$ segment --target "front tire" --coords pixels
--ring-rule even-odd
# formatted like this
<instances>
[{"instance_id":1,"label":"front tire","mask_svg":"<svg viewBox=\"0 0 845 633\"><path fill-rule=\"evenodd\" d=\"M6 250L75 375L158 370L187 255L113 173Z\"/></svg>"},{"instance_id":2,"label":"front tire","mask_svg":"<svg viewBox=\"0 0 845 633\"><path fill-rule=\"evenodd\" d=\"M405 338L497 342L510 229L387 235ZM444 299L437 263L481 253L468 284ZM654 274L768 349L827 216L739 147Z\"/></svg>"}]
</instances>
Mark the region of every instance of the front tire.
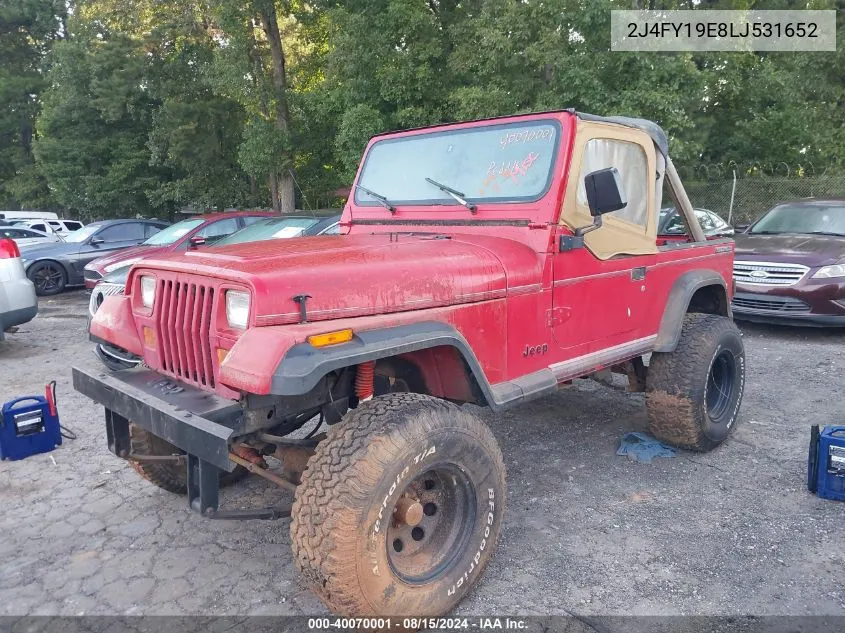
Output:
<instances>
[{"instance_id":1,"label":"front tire","mask_svg":"<svg viewBox=\"0 0 845 633\"><path fill-rule=\"evenodd\" d=\"M678 346L672 353L653 353L648 371L647 380L646 403L649 421L648 429L657 439L681 448L698 451L709 451L726 439L735 425L744 390L745 376L745 360L744 347L740 331L729 318L715 314L686 314Z\"/></svg>"},{"instance_id":2,"label":"front tire","mask_svg":"<svg viewBox=\"0 0 845 633\"><path fill-rule=\"evenodd\" d=\"M293 505L291 531L294 559L310 588L335 612L350 616L441 615L453 609L476 582L494 550L501 528L506 502L505 468L499 446L489 429L476 416L449 402L416 393L390 393L363 403L332 429L309 461Z\"/></svg>"}]
</instances>

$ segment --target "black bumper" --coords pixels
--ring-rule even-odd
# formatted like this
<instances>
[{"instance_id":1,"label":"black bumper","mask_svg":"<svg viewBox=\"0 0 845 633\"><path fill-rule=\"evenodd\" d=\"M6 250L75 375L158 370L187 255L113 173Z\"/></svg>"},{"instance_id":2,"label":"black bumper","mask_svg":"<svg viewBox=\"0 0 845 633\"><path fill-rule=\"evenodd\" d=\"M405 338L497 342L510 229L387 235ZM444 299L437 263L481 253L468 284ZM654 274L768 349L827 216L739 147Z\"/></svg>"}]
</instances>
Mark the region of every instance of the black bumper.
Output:
<instances>
[{"instance_id":1,"label":"black bumper","mask_svg":"<svg viewBox=\"0 0 845 633\"><path fill-rule=\"evenodd\" d=\"M230 472L236 467L229 459L229 442L241 411L238 403L175 381L142 367L115 372L106 372L101 369L73 367L73 388L106 407L110 449L121 457L127 457L130 448L114 436L114 414L137 425L183 450L187 453L222 470Z\"/></svg>"}]
</instances>

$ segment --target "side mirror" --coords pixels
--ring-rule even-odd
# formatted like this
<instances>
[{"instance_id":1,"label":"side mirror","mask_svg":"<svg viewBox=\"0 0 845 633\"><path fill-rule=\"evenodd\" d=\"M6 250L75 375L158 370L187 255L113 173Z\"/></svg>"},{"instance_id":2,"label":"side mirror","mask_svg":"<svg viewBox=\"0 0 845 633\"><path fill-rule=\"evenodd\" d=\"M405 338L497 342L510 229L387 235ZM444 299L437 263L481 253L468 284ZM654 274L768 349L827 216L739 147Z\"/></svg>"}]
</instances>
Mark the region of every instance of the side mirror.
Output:
<instances>
[{"instance_id":1,"label":"side mirror","mask_svg":"<svg viewBox=\"0 0 845 633\"><path fill-rule=\"evenodd\" d=\"M207 240L205 237L195 236L189 239L189 249L195 249L199 247L207 244Z\"/></svg>"},{"instance_id":2,"label":"side mirror","mask_svg":"<svg viewBox=\"0 0 845 633\"><path fill-rule=\"evenodd\" d=\"M598 229L602 226L602 215L623 209L627 204L618 170L614 166L591 172L585 176L585 189L590 213L593 218L593 224L575 229L574 235L561 235L559 249L562 252L584 247L584 235Z\"/></svg>"},{"instance_id":3,"label":"side mirror","mask_svg":"<svg viewBox=\"0 0 845 633\"><path fill-rule=\"evenodd\" d=\"M106 242L101 238L93 237L89 240L89 244L92 246L97 246Z\"/></svg>"},{"instance_id":4,"label":"side mirror","mask_svg":"<svg viewBox=\"0 0 845 633\"><path fill-rule=\"evenodd\" d=\"M592 216L596 217L619 210L627 206L627 201L624 194L619 173L614 166L589 173L585 177L585 187L589 209Z\"/></svg>"}]
</instances>

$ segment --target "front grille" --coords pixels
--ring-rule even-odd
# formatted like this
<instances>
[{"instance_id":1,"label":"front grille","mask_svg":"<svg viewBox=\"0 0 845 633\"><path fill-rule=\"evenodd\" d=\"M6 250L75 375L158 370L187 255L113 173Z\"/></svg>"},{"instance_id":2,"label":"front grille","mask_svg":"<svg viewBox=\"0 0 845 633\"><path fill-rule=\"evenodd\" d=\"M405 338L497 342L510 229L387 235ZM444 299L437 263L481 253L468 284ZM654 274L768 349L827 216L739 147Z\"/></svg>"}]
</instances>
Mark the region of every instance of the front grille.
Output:
<instances>
[{"instance_id":1,"label":"front grille","mask_svg":"<svg viewBox=\"0 0 845 633\"><path fill-rule=\"evenodd\" d=\"M126 287L122 284L101 282L93 289L89 302L89 311L92 316L95 315L105 298L108 296L123 294Z\"/></svg>"},{"instance_id":2,"label":"front grille","mask_svg":"<svg viewBox=\"0 0 845 633\"><path fill-rule=\"evenodd\" d=\"M87 268L83 270L84 279L94 281L98 280L102 278L102 274L95 270L87 269Z\"/></svg>"},{"instance_id":3,"label":"front grille","mask_svg":"<svg viewBox=\"0 0 845 633\"><path fill-rule=\"evenodd\" d=\"M214 388L214 362L209 339L214 295L213 288L200 284L164 279L158 282L157 297L158 307L156 323L157 327L157 334L161 352L162 370L184 381L209 388Z\"/></svg>"},{"instance_id":4,"label":"front grille","mask_svg":"<svg viewBox=\"0 0 845 633\"><path fill-rule=\"evenodd\" d=\"M770 311L784 313L801 313L810 311L810 306L801 300L790 297L784 297L753 295L742 293L738 293L733 300L734 307L758 310Z\"/></svg>"},{"instance_id":5,"label":"front grille","mask_svg":"<svg viewBox=\"0 0 845 633\"><path fill-rule=\"evenodd\" d=\"M747 284L786 286L792 285L800 281L809 270L807 266L797 264L742 261L734 261L733 276L736 282Z\"/></svg>"}]
</instances>

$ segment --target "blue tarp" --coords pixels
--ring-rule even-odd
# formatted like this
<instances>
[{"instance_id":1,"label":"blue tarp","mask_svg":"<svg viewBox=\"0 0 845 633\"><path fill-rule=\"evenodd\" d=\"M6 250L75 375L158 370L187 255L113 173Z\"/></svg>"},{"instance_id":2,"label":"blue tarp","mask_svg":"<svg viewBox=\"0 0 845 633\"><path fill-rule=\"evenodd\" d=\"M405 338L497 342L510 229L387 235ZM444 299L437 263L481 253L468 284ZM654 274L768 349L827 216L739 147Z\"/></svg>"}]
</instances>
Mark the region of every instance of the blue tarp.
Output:
<instances>
[{"instance_id":1,"label":"blue tarp","mask_svg":"<svg viewBox=\"0 0 845 633\"><path fill-rule=\"evenodd\" d=\"M653 437L644 433L634 432L629 432L622 437L617 455L627 455L630 460L645 463L650 463L654 457L676 457L677 453L675 449L660 442Z\"/></svg>"}]
</instances>

